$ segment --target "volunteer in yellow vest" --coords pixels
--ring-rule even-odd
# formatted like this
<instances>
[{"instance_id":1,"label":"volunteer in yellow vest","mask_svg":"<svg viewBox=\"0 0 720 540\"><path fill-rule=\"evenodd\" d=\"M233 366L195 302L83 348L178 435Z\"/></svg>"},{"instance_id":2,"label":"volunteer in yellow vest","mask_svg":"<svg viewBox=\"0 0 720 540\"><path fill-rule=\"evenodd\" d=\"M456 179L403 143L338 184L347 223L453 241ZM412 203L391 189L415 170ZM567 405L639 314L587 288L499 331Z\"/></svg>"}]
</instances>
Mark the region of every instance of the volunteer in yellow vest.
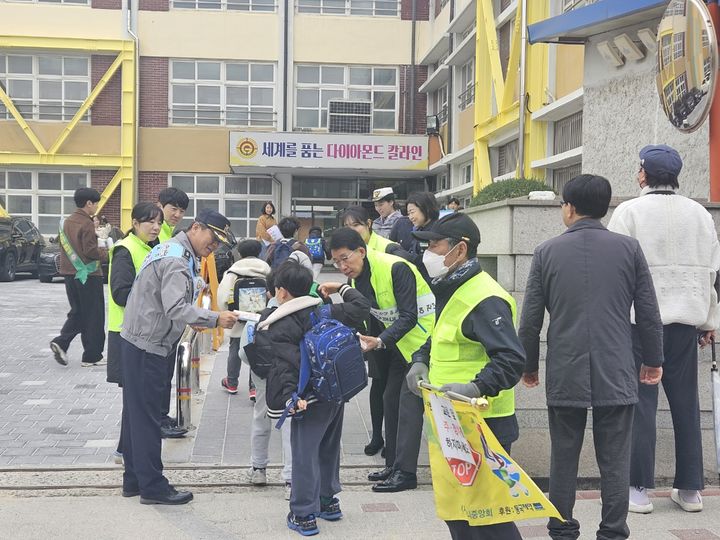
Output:
<instances>
[{"instance_id":1,"label":"volunteer in yellow vest","mask_svg":"<svg viewBox=\"0 0 720 540\"><path fill-rule=\"evenodd\" d=\"M429 248L424 252L423 261L431 279L431 287L436 297L436 322L432 337L413 357L413 363L407 376L407 385L413 392L419 392L418 381L422 379L442 388L472 397L487 396L491 406L483 416L499 441L509 453L511 443L518 439L518 425L515 414L513 388L519 381L525 364L525 354L515 329L516 311L515 301L487 272L483 271L476 256L481 234L473 221L465 214L455 213L441 218L430 231L412 232L418 239L429 241ZM482 527L471 527L466 520L447 522L453 539L521 540L521 536L513 522Z\"/></svg>"},{"instance_id":2,"label":"volunteer in yellow vest","mask_svg":"<svg viewBox=\"0 0 720 540\"><path fill-rule=\"evenodd\" d=\"M164 218L158 238L161 243L167 241L172 238L176 227L182 220L189 205L189 199L186 193L177 187L169 187L159 192L157 206L162 209ZM166 378L163 393L161 412L161 437L166 438L176 438L184 436L187 430L177 428L177 420L169 416L171 405L172 384L175 368L177 342L172 348L166 359Z\"/></svg>"},{"instance_id":3,"label":"volunteer in yellow vest","mask_svg":"<svg viewBox=\"0 0 720 540\"><path fill-rule=\"evenodd\" d=\"M369 480L380 482L373 487L374 491L389 492L413 489L417 486L416 474L422 427L423 404L421 399L409 391L406 384L406 377L412 356L428 339L434 326L434 297L427 284L412 264L398 257L367 248L359 233L347 227L337 230L331 237L329 246L334 264L351 282L354 287L371 301L371 313L381 330L377 337L370 335L359 337L364 350L387 349L390 359L388 378L384 395L386 468L368 476Z\"/></svg>"},{"instance_id":4,"label":"volunteer in yellow vest","mask_svg":"<svg viewBox=\"0 0 720 540\"><path fill-rule=\"evenodd\" d=\"M108 324L108 348L107 381L122 386L122 366L120 346L121 340L120 335L126 303L137 273L147 255L158 242L158 237L163 221L163 212L158 206L150 202L142 202L135 205L132 211L132 229L125 238L115 243L110 253L109 265ZM122 430L114 458L118 464L122 463L122 451L123 437Z\"/></svg>"},{"instance_id":5,"label":"volunteer in yellow vest","mask_svg":"<svg viewBox=\"0 0 720 540\"><path fill-rule=\"evenodd\" d=\"M371 456L376 454L384 448L384 441L382 433L384 413L384 405L383 398L389 373L390 363L390 356L387 350L376 350L366 354L368 375L372 380L369 396L370 412L372 430L371 439L364 449L365 454ZM372 222L367 209L362 206L358 205L346 208L342 215L341 222L345 227L351 228L358 232L369 249L391 254L410 260L413 257L398 244L389 240L372 230ZM382 324L374 318L370 318L368 330L369 335L378 336L384 327Z\"/></svg>"},{"instance_id":6,"label":"volunteer in yellow vest","mask_svg":"<svg viewBox=\"0 0 720 540\"><path fill-rule=\"evenodd\" d=\"M164 242L168 240L172 237L175 227L182 221L189 204L189 199L186 193L178 188L174 187L169 187L162 190L158 195L158 201L157 205L162 209L164 218L162 224L159 236L158 237L160 242Z\"/></svg>"}]
</instances>

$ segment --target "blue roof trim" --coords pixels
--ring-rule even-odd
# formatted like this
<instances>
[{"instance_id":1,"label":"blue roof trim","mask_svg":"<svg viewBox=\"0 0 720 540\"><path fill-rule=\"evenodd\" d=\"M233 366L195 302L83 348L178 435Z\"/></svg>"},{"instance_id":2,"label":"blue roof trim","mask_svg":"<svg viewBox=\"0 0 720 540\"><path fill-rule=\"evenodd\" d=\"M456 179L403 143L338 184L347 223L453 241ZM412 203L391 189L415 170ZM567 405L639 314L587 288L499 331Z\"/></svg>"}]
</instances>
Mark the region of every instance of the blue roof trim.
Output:
<instances>
[{"instance_id":1,"label":"blue roof trim","mask_svg":"<svg viewBox=\"0 0 720 540\"><path fill-rule=\"evenodd\" d=\"M669 0L601 0L597 2L565 13L528 26L528 37L531 44L543 42L556 42L563 41L561 38L572 32L576 32L593 26L599 23L606 23L610 21L639 13L648 10L667 6ZM570 39L564 41L579 43L584 42L584 38Z\"/></svg>"}]
</instances>

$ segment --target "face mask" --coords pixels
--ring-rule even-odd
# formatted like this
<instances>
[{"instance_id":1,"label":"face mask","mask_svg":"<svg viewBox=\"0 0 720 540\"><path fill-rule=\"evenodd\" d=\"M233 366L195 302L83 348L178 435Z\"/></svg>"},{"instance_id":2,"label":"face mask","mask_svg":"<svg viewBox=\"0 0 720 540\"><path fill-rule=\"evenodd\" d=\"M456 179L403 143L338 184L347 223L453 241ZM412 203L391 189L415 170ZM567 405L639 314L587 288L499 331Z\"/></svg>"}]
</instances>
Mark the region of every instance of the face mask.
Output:
<instances>
[{"instance_id":1,"label":"face mask","mask_svg":"<svg viewBox=\"0 0 720 540\"><path fill-rule=\"evenodd\" d=\"M445 258L452 250L452 249L445 255L439 255L427 249L423 254L423 258L422 261L427 271L430 278L435 279L445 277L451 268L445 266Z\"/></svg>"}]
</instances>

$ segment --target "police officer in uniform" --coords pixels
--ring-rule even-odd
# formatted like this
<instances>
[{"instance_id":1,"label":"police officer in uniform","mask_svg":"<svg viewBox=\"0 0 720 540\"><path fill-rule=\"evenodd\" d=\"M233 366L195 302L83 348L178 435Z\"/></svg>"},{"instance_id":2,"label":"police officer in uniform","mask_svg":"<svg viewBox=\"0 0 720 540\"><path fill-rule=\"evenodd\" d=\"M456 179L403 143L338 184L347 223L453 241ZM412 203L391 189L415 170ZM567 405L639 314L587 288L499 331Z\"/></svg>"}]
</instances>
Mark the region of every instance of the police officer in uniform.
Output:
<instances>
[{"instance_id":1,"label":"police officer in uniform","mask_svg":"<svg viewBox=\"0 0 720 540\"><path fill-rule=\"evenodd\" d=\"M377 492L395 492L417 488L417 464L423 425L423 403L419 397L409 392L405 381L412 355L428 340L434 325L434 296L414 265L399 257L367 248L359 233L349 228L340 228L332 235L329 246L334 264L371 303L371 313L383 329L378 336L360 336L361 344L365 351L388 349L390 364L384 396L386 467L369 475L368 480L378 482L372 489Z\"/></svg>"},{"instance_id":2,"label":"police officer in uniform","mask_svg":"<svg viewBox=\"0 0 720 540\"><path fill-rule=\"evenodd\" d=\"M436 298L436 322L432 337L413 357L413 363L407 375L407 387L419 394L418 381L424 379L436 386L471 397L487 396L490 408L483 413L488 425L504 448L509 452L511 443L517 440L519 433L514 407L514 386L519 382L524 368L525 354L515 330L516 306L514 299L480 266L476 254L481 232L466 214L454 213L441 218L430 231L419 231L412 233L420 240L429 241L429 246L422 258L431 279L431 286ZM470 526L467 521L448 521L452 539L473 540L521 540L520 534L513 522L487 526Z\"/></svg>"},{"instance_id":3,"label":"police officer in uniform","mask_svg":"<svg viewBox=\"0 0 720 540\"><path fill-rule=\"evenodd\" d=\"M192 500L192 493L176 491L164 476L161 455L161 411L164 387L166 380L166 358L186 325L231 328L237 320L237 315L228 311L218 313L197 307L194 302L204 284L198 274L201 257L206 257L222 243L232 246L234 242L229 221L215 210L203 209L189 228L168 241L153 248L141 266L126 305L121 335L123 375L123 405L122 426L125 469L123 479L123 497L140 495L142 504L184 504Z\"/></svg>"}]
</instances>

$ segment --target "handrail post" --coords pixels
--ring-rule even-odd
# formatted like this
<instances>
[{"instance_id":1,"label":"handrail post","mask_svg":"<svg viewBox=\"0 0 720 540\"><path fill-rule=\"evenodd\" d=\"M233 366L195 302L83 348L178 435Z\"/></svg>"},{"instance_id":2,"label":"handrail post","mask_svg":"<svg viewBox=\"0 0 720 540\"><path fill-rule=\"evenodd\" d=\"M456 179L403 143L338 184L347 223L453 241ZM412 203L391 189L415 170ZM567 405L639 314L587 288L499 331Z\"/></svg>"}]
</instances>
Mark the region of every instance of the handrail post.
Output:
<instances>
[{"instance_id":1,"label":"handrail post","mask_svg":"<svg viewBox=\"0 0 720 540\"><path fill-rule=\"evenodd\" d=\"M191 345L191 382L192 394L196 395L201 393L200 384L200 344L203 337L203 332L195 335Z\"/></svg>"},{"instance_id":2,"label":"handrail post","mask_svg":"<svg viewBox=\"0 0 720 540\"><path fill-rule=\"evenodd\" d=\"M192 364L191 359L193 344L196 340L195 332L189 327L187 327L181 339L177 349L176 358L176 408L178 427L188 429L193 429L191 414L192 404L191 372Z\"/></svg>"}]
</instances>

